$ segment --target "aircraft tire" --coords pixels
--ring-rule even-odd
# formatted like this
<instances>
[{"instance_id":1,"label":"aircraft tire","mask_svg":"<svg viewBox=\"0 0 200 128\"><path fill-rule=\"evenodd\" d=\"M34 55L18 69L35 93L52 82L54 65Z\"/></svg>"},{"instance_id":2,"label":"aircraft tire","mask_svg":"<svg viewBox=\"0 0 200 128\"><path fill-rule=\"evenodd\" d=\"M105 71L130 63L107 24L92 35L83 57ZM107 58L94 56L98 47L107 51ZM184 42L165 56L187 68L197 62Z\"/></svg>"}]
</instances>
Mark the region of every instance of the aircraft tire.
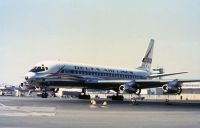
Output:
<instances>
[{"instance_id":1,"label":"aircraft tire","mask_svg":"<svg viewBox=\"0 0 200 128\"><path fill-rule=\"evenodd\" d=\"M47 98L48 97L48 93L42 93L42 97L41 95L42 98Z\"/></svg>"},{"instance_id":2,"label":"aircraft tire","mask_svg":"<svg viewBox=\"0 0 200 128\"><path fill-rule=\"evenodd\" d=\"M79 95L79 97L77 98L82 99L90 99L90 95Z\"/></svg>"},{"instance_id":3,"label":"aircraft tire","mask_svg":"<svg viewBox=\"0 0 200 128\"><path fill-rule=\"evenodd\" d=\"M112 98L111 96L112 100L123 101L124 99L124 97L122 96L112 96Z\"/></svg>"}]
</instances>

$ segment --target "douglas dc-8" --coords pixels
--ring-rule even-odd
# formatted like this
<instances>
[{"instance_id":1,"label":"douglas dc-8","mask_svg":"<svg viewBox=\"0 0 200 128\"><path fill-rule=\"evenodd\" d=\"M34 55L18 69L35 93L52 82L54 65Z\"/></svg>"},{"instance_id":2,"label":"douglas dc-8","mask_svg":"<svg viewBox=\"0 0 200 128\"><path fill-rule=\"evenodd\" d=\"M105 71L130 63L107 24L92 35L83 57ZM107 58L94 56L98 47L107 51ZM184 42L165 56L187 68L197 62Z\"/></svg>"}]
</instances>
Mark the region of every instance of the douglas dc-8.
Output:
<instances>
[{"instance_id":1,"label":"douglas dc-8","mask_svg":"<svg viewBox=\"0 0 200 128\"><path fill-rule=\"evenodd\" d=\"M112 100L123 100L123 96L118 93L124 93L135 94L139 95L142 89L149 88L162 87L164 93L171 94L181 94L182 90L181 85L185 82L200 82L200 80L183 80L175 79L171 80L157 79L152 78L157 78L165 76L180 74L187 73L183 72L164 74L154 74L151 72L152 54L153 56L154 40L151 38L148 48L140 66L136 69L134 71L117 69L105 68L100 67L96 66L90 66L75 64L71 64L66 62L58 61L47 61L41 62L35 65L25 76L25 82L20 85L27 88L40 88L44 90L42 93L42 98L48 98L47 89L50 89L55 91L61 88L81 88L83 95L78 96L81 99L88 99L91 97L85 93L87 89L113 90L117 92L116 95L112 96Z\"/></svg>"}]
</instances>

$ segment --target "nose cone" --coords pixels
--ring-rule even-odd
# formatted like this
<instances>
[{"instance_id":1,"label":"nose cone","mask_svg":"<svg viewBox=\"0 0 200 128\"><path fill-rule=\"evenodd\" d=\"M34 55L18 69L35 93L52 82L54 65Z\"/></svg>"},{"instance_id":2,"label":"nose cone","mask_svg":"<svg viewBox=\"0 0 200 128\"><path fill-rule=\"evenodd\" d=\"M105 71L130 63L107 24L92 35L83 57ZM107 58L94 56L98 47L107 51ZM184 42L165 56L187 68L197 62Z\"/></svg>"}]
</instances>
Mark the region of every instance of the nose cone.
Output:
<instances>
[{"instance_id":1,"label":"nose cone","mask_svg":"<svg viewBox=\"0 0 200 128\"><path fill-rule=\"evenodd\" d=\"M28 72L25 76L25 80L29 81L34 79L36 74L32 72Z\"/></svg>"}]
</instances>

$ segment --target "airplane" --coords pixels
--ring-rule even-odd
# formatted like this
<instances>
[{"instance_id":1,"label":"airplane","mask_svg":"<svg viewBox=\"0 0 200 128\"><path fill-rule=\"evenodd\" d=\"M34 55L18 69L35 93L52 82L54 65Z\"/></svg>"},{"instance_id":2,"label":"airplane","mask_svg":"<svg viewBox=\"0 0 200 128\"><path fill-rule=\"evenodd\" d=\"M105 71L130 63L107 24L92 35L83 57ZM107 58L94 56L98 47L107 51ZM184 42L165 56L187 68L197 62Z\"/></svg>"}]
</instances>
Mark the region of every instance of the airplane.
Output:
<instances>
[{"instance_id":1,"label":"airplane","mask_svg":"<svg viewBox=\"0 0 200 128\"><path fill-rule=\"evenodd\" d=\"M0 87L0 94L3 95L13 95L15 92L15 86L10 85L6 85L2 84Z\"/></svg>"},{"instance_id":2,"label":"airplane","mask_svg":"<svg viewBox=\"0 0 200 128\"><path fill-rule=\"evenodd\" d=\"M141 89L150 88L162 87L164 93L171 94L181 94L182 90L181 85L185 82L200 82L200 80L184 80L174 79L170 80L160 79L153 79L155 78L186 73L188 72L182 72L157 74L153 74L151 71L152 58L153 54L154 43L154 39L151 39L145 55L140 66L134 70L126 70L109 68L96 66L90 66L86 65L69 63L61 61L45 61L37 63L25 76L25 82L21 83L21 87L32 88L40 88L43 90L42 94L42 98L48 98L47 90L50 89L57 92L59 88L81 88L83 94L78 97L81 99L90 99L90 95L86 94L87 89L114 90L117 94L112 96L112 100L122 100L125 98L119 93L124 93L135 94L140 95Z\"/></svg>"}]
</instances>

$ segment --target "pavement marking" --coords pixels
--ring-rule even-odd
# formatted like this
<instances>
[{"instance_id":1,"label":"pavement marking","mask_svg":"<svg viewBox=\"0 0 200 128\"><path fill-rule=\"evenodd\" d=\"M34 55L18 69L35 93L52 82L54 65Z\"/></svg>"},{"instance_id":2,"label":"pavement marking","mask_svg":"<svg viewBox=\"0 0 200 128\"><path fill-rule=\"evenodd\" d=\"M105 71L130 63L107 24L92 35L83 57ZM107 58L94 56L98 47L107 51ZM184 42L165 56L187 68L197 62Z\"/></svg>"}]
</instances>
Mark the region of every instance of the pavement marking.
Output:
<instances>
[{"instance_id":1,"label":"pavement marking","mask_svg":"<svg viewBox=\"0 0 200 128\"><path fill-rule=\"evenodd\" d=\"M2 101L5 102L11 102L11 100L5 99L0 99L1 103Z\"/></svg>"},{"instance_id":2,"label":"pavement marking","mask_svg":"<svg viewBox=\"0 0 200 128\"><path fill-rule=\"evenodd\" d=\"M49 116L50 117L55 116L55 113L25 113L19 112L15 113L17 112L14 112L10 113L1 113L0 116L4 116L17 117L31 116Z\"/></svg>"},{"instance_id":3,"label":"pavement marking","mask_svg":"<svg viewBox=\"0 0 200 128\"><path fill-rule=\"evenodd\" d=\"M7 106L1 103L0 104L0 116L55 116L56 112L56 108L54 107L33 107L29 106L31 107L27 106Z\"/></svg>"},{"instance_id":4,"label":"pavement marking","mask_svg":"<svg viewBox=\"0 0 200 128\"><path fill-rule=\"evenodd\" d=\"M0 106L5 107L5 105L1 103L0 102Z\"/></svg>"}]
</instances>

